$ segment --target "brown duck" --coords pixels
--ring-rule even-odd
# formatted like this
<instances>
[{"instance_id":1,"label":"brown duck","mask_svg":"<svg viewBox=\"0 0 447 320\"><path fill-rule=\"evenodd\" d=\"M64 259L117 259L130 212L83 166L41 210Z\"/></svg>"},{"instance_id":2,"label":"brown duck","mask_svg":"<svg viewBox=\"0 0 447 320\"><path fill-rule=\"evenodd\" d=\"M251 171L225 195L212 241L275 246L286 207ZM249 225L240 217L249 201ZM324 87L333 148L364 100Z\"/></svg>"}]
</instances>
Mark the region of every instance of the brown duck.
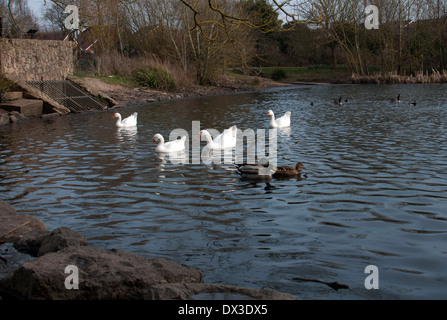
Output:
<instances>
[{"instance_id":1,"label":"brown duck","mask_svg":"<svg viewBox=\"0 0 447 320\"><path fill-rule=\"evenodd\" d=\"M273 178L286 178L293 177L301 175L302 171L302 169L306 169L302 162L298 162L295 167L295 168L291 166L283 166L277 167L275 172L272 175Z\"/></svg>"},{"instance_id":2,"label":"brown duck","mask_svg":"<svg viewBox=\"0 0 447 320\"><path fill-rule=\"evenodd\" d=\"M291 166L269 167L269 162L263 164L259 163L250 164L246 163L240 164L236 164L238 172L244 178L258 179L263 178L261 179L281 178L287 178L298 177L302 173L302 169L306 169L302 162L298 162L295 167L295 168Z\"/></svg>"}]
</instances>

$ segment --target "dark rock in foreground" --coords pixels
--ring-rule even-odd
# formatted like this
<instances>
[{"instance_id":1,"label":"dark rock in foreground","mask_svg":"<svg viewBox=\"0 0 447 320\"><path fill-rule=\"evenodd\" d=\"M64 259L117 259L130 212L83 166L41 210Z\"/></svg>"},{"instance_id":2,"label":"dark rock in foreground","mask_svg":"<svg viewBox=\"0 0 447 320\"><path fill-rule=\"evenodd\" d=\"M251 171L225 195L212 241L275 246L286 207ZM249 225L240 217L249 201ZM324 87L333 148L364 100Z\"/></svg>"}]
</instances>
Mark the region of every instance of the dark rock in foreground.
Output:
<instances>
[{"instance_id":1,"label":"dark rock in foreground","mask_svg":"<svg viewBox=\"0 0 447 320\"><path fill-rule=\"evenodd\" d=\"M20 252L28 254L34 257L38 257L50 252L56 252L70 246L87 246L88 242L86 238L80 234L66 227L61 227L52 232L45 230L35 230L26 235L23 236L14 243L14 247Z\"/></svg>"},{"instance_id":2,"label":"dark rock in foreground","mask_svg":"<svg viewBox=\"0 0 447 320\"><path fill-rule=\"evenodd\" d=\"M68 247L58 252L48 253L41 257L24 263L17 270L0 281L0 287L6 297L19 297L23 299L68 300L77 299L106 300L115 299L144 299L155 285L167 283L202 282L202 274L198 270L163 259L145 259L137 255L119 250L113 250L109 251L87 246L78 246L76 247ZM66 266L75 266L78 270L79 281L78 289L66 289L66 283L68 278L69 288L73 284L71 280L72 272L65 273Z\"/></svg>"},{"instance_id":3,"label":"dark rock in foreground","mask_svg":"<svg viewBox=\"0 0 447 320\"><path fill-rule=\"evenodd\" d=\"M184 300L192 299L205 300L215 299L236 300L297 300L289 294L269 289L257 289L234 286L203 283L167 283L153 286L146 298L157 300L175 300L179 299Z\"/></svg>"},{"instance_id":4,"label":"dark rock in foreground","mask_svg":"<svg viewBox=\"0 0 447 320\"><path fill-rule=\"evenodd\" d=\"M34 231L39 230L43 231L47 230L45 224L39 219L29 215L25 214L18 215L15 209L10 205L0 200L0 241L7 242L13 242L17 241L26 235Z\"/></svg>"},{"instance_id":5,"label":"dark rock in foreground","mask_svg":"<svg viewBox=\"0 0 447 320\"><path fill-rule=\"evenodd\" d=\"M4 243L12 244L17 251L36 258L24 262L13 269L1 266L11 264L10 255L0 260L0 295L2 299L53 300L121 300L150 299L161 300L206 298L211 300L217 295L222 295L231 299L273 299L291 300L296 298L288 294L266 289L256 289L203 283L202 273L197 269L162 258L147 259L135 254L114 249L106 250L88 245L87 239L69 228L63 227L50 232L39 219L26 215L18 215L13 207L0 200L0 246ZM2 270L9 273L2 276Z\"/></svg>"}]
</instances>

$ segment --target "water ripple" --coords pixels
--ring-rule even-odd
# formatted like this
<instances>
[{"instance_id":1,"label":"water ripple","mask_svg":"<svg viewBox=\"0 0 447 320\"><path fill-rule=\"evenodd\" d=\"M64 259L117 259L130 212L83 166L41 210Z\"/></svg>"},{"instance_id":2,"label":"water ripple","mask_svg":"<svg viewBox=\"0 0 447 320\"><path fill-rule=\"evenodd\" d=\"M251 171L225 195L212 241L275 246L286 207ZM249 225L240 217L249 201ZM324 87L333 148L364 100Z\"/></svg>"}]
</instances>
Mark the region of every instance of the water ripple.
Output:
<instances>
[{"instance_id":1,"label":"water ripple","mask_svg":"<svg viewBox=\"0 0 447 320\"><path fill-rule=\"evenodd\" d=\"M117 130L111 118L112 111L67 116L45 121L33 121L0 128L0 191L3 199L14 205L20 213L31 213L42 219L50 229L68 225L86 235L92 244L108 248L115 247L149 256L157 255L200 268L209 282L272 288L294 294L302 298L321 298L321 290L311 286L304 288L290 281L295 275L348 283L353 287L362 287L365 278L364 267L370 264L378 265L381 273L381 297L401 298L446 298L444 272L447 267L445 244L447 240L447 174L444 169L447 163L445 86L308 86L241 95L172 101L138 107L130 107L122 113L139 111L139 124L136 130ZM267 129L269 108L279 114L291 109L293 126L289 129L278 131L277 165L292 165L301 160L306 166L306 175L298 179L274 180L270 183L241 181L233 165L193 164L188 161L173 162L155 153L152 138L157 131L167 137L171 129L182 128L191 133L191 121L200 121L201 127L221 130L235 124L241 129ZM417 108L389 104L386 97L394 95L396 89L404 96L416 95L422 99ZM330 103L339 95L350 96L350 102L342 107ZM343 298L338 292L325 293L324 297Z\"/></svg>"}]
</instances>

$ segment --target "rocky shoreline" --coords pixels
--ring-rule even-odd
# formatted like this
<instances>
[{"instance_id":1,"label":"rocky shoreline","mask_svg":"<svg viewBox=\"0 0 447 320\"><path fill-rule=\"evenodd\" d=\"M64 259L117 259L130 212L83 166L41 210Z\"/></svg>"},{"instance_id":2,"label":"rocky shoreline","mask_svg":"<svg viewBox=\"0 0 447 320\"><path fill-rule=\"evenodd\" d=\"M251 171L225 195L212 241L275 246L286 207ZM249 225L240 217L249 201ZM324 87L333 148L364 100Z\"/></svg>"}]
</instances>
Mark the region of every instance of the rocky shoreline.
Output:
<instances>
[{"instance_id":1,"label":"rocky shoreline","mask_svg":"<svg viewBox=\"0 0 447 320\"><path fill-rule=\"evenodd\" d=\"M259 289L217 284L204 283L201 271L197 269L162 258L153 257L149 259L117 249L107 250L90 246L86 237L65 226L49 232L42 220L27 214L18 214L12 206L0 199L0 300L203 300L212 299L217 295L222 295L231 300L243 299L256 300L297 300L292 295L268 289Z\"/></svg>"}]
</instances>

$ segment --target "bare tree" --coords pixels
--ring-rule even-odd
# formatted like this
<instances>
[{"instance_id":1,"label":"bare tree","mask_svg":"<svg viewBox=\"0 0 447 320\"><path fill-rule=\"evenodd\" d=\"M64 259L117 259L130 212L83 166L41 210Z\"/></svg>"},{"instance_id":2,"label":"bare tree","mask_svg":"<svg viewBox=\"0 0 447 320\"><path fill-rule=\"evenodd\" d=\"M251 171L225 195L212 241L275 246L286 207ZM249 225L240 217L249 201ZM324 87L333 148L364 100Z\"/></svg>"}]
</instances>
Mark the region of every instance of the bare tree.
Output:
<instances>
[{"instance_id":1,"label":"bare tree","mask_svg":"<svg viewBox=\"0 0 447 320\"><path fill-rule=\"evenodd\" d=\"M4 37L20 37L20 38L33 36L32 35L36 29L37 31L37 19L32 13L28 6L27 1L21 0L0 0L0 17L2 17L2 31Z\"/></svg>"}]
</instances>

